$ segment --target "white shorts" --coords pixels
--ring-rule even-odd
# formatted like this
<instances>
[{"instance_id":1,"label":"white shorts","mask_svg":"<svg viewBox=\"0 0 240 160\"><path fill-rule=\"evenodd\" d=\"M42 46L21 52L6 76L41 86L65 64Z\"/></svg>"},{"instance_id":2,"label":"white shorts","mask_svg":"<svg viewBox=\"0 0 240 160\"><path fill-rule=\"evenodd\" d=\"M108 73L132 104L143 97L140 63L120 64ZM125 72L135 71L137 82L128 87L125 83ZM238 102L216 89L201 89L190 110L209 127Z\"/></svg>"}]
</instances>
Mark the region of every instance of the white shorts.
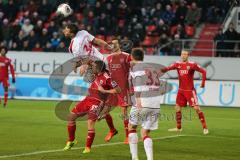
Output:
<instances>
[{"instance_id":1,"label":"white shorts","mask_svg":"<svg viewBox=\"0 0 240 160\"><path fill-rule=\"evenodd\" d=\"M149 108L143 108L140 110L139 111L136 107L132 107L130 112L129 123L132 125L141 125L143 129L148 130L154 130L158 129L158 118L160 113L160 109L156 108L157 109Z\"/></svg>"}]
</instances>

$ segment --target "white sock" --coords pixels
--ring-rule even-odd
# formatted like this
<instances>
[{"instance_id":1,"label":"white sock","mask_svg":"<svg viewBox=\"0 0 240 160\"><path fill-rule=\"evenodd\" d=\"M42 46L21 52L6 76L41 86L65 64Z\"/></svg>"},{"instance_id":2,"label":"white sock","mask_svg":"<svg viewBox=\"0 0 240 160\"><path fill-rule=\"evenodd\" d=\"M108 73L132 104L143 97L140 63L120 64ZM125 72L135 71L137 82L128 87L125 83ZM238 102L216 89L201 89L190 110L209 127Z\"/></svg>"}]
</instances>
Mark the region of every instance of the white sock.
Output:
<instances>
[{"instance_id":1,"label":"white sock","mask_svg":"<svg viewBox=\"0 0 240 160\"><path fill-rule=\"evenodd\" d=\"M138 157L138 137L137 133L130 133L129 136L129 144L130 150L132 157L132 159L137 159Z\"/></svg>"},{"instance_id":2,"label":"white sock","mask_svg":"<svg viewBox=\"0 0 240 160\"><path fill-rule=\"evenodd\" d=\"M144 141L144 146L147 158L147 160L153 160L153 144L152 139L148 137L148 139L147 137Z\"/></svg>"}]
</instances>

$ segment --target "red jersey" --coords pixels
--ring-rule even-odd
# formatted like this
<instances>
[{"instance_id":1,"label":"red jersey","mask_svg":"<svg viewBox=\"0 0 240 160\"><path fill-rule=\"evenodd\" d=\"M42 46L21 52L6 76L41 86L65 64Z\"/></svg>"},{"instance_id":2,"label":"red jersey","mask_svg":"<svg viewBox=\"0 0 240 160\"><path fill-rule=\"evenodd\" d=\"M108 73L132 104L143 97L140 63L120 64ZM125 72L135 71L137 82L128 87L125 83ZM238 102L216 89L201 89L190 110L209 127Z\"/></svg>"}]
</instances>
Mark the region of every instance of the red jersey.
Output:
<instances>
[{"instance_id":1,"label":"red jersey","mask_svg":"<svg viewBox=\"0 0 240 160\"><path fill-rule=\"evenodd\" d=\"M117 82L117 83L121 89L128 89L129 87L128 81L129 75L129 71L131 58L130 54L123 52L119 53L121 54L112 54L107 57L107 61L110 74L113 80Z\"/></svg>"},{"instance_id":2,"label":"red jersey","mask_svg":"<svg viewBox=\"0 0 240 160\"><path fill-rule=\"evenodd\" d=\"M101 101L106 101L108 96L108 94L105 94L98 91L98 86L100 86L104 88L106 90L112 89L117 87L119 85L114 81L112 79L107 72L103 72L105 73L102 73L96 76L94 81L91 83L88 93L88 97L91 97L97 99Z\"/></svg>"},{"instance_id":3,"label":"red jersey","mask_svg":"<svg viewBox=\"0 0 240 160\"><path fill-rule=\"evenodd\" d=\"M182 62L178 61L169 66L162 69L165 72L171 70L177 70L178 74L179 82L179 89L186 90L193 90L194 88L194 82L193 84L194 76L194 72L197 71L201 73L202 73L202 85L205 86L206 75L206 71L196 63L194 62L189 62L191 61L186 62Z\"/></svg>"},{"instance_id":4,"label":"red jersey","mask_svg":"<svg viewBox=\"0 0 240 160\"><path fill-rule=\"evenodd\" d=\"M11 61L10 59L6 57L0 56L0 79L8 79L9 77L9 69L10 67L10 71L13 79L15 79L15 74L13 64L12 66Z\"/></svg>"}]
</instances>

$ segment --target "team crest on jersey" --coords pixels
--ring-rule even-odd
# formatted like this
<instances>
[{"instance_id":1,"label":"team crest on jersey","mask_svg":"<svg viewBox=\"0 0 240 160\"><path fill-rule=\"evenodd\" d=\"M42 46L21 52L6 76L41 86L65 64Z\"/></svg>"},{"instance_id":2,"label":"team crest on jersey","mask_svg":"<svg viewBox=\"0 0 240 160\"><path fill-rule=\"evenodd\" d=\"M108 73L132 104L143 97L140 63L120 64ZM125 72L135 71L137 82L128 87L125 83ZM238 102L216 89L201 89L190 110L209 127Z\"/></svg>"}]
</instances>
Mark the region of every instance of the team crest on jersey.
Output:
<instances>
[{"instance_id":1,"label":"team crest on jersey","mask_svg":"<svg viewBox=\"0 0 240 160\"><path fill-rule=\"evenodd\" d=\"M190 70L190 66L187 66L187 70Z\"/></svg>"},{"instance_id":2,"label":"team crest on jersey","mask_svg":"<svg viewBox=\"0 0 240 160\"><path fill-rule=\"evenodd\" d=\"M100 84L102 85L103 84L103 80L100 80Z\"/></svg>"}]
</instances>

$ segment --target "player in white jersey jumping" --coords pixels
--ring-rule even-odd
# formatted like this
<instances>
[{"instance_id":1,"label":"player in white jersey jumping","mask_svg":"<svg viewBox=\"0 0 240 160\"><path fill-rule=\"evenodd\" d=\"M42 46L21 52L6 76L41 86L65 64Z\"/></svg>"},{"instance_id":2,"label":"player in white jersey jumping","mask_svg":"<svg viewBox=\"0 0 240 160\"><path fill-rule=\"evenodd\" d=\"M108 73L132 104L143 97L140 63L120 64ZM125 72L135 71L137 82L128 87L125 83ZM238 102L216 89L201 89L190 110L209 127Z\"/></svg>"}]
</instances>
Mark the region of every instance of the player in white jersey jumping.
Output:
<instances>
[{"instance_id":1,"label":"player in white jersey jumping","mask_svg":"<svg viewBox=\"0 0 240 160\"><path fill-rule=\"evenodd\" d=\"M141 125L142 129L141 130L141 135L144 143L145 153L146 151L147 160L153 160L153 144L152 140L149 135L151 130L156 130L158 127L158 119L160 112L160 101L161 97L160 92L160 81L159 79L161 72L158 65L143 63L144 55L143 50L139 48L135 48L131 53L132 63L131 72L130 70L131 79L134 90L133 105L130 112L129 123L129 143L132 160L138 160L138 151L137 147L138 141L138 136L136 132L137 126Z\"/></svg>"},{"instance_id":2,"label":"player in white jersey jumping","mask_svg":"<svg viewBox=\"0 0 240 160\"><path fill-rule=\"evenodd\" d=\"M69 48L69 52L76 58L81 58L79 59L88 58L92 58L105 61L104 60L104 56L98 51L99 50L92 45L98 45L96 46L107 48L105 49L111 50L113 49L108 43L103 40L96 38L85 30L83 30L79 31L78 26L74 24L69 24L64 28L63 32L64 36L68 38L71 38L71 42ZM74 67L76 73L76 69L80 66L80 73L82 76L85 72L87 68L87 65L82 62L77 61L77 62ZM84 65L81 64L83 63Z\"/></svg>"}]
</instances>

